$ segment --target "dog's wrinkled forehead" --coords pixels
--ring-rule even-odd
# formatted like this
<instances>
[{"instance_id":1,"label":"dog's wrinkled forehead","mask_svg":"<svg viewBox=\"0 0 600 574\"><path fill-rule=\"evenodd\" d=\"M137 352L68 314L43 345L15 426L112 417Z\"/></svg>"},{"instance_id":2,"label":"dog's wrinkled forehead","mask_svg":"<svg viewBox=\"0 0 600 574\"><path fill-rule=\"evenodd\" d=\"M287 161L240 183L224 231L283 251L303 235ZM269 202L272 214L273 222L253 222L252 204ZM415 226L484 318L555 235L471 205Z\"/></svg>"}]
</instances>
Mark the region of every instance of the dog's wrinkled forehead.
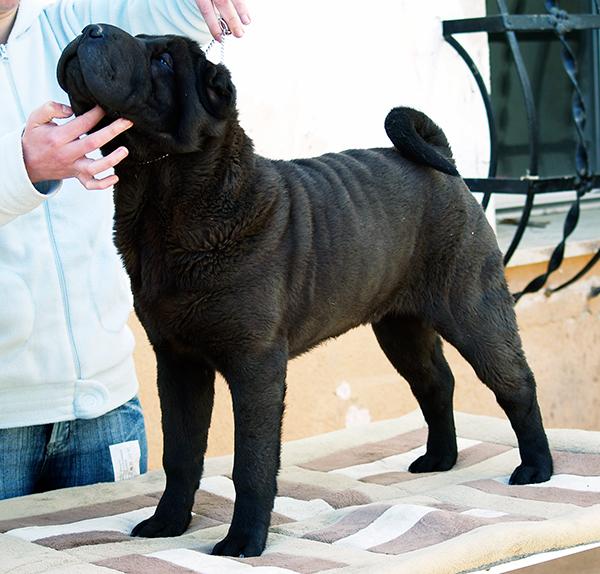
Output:
<instances>
[{"instance_id":1,"label":"dog's wrinkled forehead","mask_svg":"<svg viewBox=\"0 0 600 574\"><path fill-rule=\"evenodd\" d=\"M189 64L195 67L200 64L206 61L205 53L200 49L197 43L188 38L173 35L155 36L142 34L135 36L135 39L143 43L147 54L150 58L159 56L165 53L170 54L172 58L176 59L178 65L184 65ZM194 73L193 69L189 69L187 73Z\"/></svg>"},{"instance_id":2,"label":"dog's wrinkled forehead","mask_svg":"<svg viewBox=\"0 0 600 574\"><path fill-rule=\"evenodd\" d=\"M95 105L100 105L107 113L107 119L122 117L132 120L135 126L128 134L142 133L177 145L179 149L195 149L203 137L214 135L222 126L222 121L235 115L235 90L226 67L209 62L197 43L188 38L172 35L158 36L140 35L135 37L116 27L105 24L93 24L86 27L78 37L66 47L59 61L57 72L59 83L68 94L76 114L83 113Z\"/></svg>"}]
</instances>

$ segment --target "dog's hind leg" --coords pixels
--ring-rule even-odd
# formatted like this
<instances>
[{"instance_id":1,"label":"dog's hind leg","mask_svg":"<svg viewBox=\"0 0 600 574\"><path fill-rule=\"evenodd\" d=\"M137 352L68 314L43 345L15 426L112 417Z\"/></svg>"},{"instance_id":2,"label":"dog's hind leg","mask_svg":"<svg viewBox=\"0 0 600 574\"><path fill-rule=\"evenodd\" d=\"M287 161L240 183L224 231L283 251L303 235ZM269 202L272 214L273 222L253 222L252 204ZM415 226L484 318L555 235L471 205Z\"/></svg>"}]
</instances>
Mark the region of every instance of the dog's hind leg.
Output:
<instances>
[{"instance_id":1,"label":"dog's hind leg","mask_svg":"<svg viewBox=\"0 0 600 574\"><path fill-rule=\"evenodd\" d=\"M388 314L372 325L375 334L382 349L395 368L408 382L419 404L428 425L428 436L426 454L414 461L408 469L412 472L426 472L448 470L455 464L457 455L456 437L452 406L454 379L450 369L443 355L441 341L435 330L417 317L404 317Z\"/></svg>"},{"instance_id":2,"label":"dog's hind leg","mask_svg":"<svg viewBox=\"0 0 600 574\"><path fill-rule=\"evenodd\" d=\"M236 496L232 520L228 535L214 547L213 554L228 556L259 556L265 547L276 490L276 479L280 462L281 428L284 405L285 381L288 355L286 346L277 347L250 354L238 349L236 356L228 360L223 372L231 391L234 414L235 432L235 450L233 474Z\"/></svg>"},{"instance_id":3,"label":"dog's hind leg","mask_svg":"<svg viewBox=\"0 0 600 574\"><path fill-rule=\"evenodd\" d=\"M156 348L158 388L161 406L164 450L163 461L167 481L165 490L153 516L137 525L132 531L132 535L146 537L159 537L176 536L182 534L189 525L194 498L201 477L213 404L215 371L203 362L181 358Z\"/></svg>"},{"instance_id":4,"label":"dog's hind leg","mask_svg":"<svg viewBox=\"0 0 600 574\"><path fill-rule=\"evenodd\" d=\"M522 463L514 471L510 479L511 484L542 483L551 477L553 465L537 399L535 380L524 356L514 313L512 298L506 286L499 263L496 270L481 275L486 277L484 286L480 277L471 282L463 282L456 290L445 310L436 315L441 319L435 326L439 333L456 348L471 365L481 381L493 391L499 404L505 412L517 437Z\"/></svg>"}]
</instances>

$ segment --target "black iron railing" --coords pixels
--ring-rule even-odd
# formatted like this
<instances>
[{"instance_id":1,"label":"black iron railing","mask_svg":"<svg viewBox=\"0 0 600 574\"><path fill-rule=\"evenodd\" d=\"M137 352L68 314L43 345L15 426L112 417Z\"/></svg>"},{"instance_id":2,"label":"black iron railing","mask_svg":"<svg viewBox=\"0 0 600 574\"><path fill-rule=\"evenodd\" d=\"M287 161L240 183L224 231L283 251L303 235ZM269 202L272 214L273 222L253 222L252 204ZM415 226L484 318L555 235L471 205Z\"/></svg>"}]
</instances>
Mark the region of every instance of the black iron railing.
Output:
<instances>
[{"instance_id":1,"label":"black iron railing","mask_svg":"<svg viewBox=\"0 0 600 574\"><path fill-rule=\"evenodd\" d=\"M488 121L490 141L490 158L487 178L465 178L466 183L472 191L483 193L482 206L486 209L493 194L517 194L525 197L525 202L516 230L504 256L505 265L510 261L522 239L530 218L537 196L554 192L575 191L575 197L565 217L562 238L553 251L545 272L532 280L521 292L515 294L515 301L525 294L538 291L545 286L550 275L559 268L563 261L567 240L576 228L580 215L581 199L593 189L600 188L600 174L593 171L590 161L590 151L584 132L587 116L587 111L578 76L577 62L568 37L575 31L600 30L600 12L597 0L593 0L593 14L570 14L560 8L555 0L545 0L546 14L525 15L509 13L506 0L496 0L499 14L480 18L447 21L443 22L443 33L446 40L466 62L476 82L484 103ZM520 33L545 35L561 43L562 53L562 65L573 90L571 115L576 135L573 173L565 176L555 177L543 177L539 175L540 146L538 113L529 76L517 37ZM474 61L454 36L474 32L504 35L519 79L528 126L528 171L519 178L497 177L498 161L498 133L491 99L484 81ZM600 249L582 269L567 281L551 289L545 289L548 294L561 290L585 275L600 259ZM594 290L591 295L598 295Z\"/></svg>"}]
</instances>

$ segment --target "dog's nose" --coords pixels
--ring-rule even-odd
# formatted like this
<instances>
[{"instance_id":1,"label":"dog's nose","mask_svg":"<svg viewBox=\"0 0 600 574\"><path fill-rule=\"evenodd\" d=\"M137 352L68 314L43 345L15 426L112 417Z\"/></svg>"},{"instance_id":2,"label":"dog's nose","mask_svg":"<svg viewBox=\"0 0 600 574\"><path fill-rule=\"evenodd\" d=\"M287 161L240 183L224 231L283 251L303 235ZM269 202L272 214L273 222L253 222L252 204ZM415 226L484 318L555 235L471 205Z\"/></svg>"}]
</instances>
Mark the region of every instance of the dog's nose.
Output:
<instances>
[{"instance_id":1,"label":"dog's nose","mask_svg":"<svg viewBox=\"0 0 600 574\"><path fill-rule=\"evenodd\" d=\"M103 38L103 30L101 25L97 24L92 24L87 26L83 29L82 34L91 38Z\"/></svg>"}]
</instances>

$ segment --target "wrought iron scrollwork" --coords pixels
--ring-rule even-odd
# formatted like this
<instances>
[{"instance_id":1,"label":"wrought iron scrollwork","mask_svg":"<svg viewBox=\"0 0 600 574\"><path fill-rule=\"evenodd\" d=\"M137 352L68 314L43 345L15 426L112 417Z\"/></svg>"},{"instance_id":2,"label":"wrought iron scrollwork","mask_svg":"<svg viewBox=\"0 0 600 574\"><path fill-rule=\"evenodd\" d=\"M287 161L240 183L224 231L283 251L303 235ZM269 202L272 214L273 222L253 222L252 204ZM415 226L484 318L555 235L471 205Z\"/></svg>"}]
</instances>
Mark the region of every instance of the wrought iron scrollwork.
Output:
<instances>
[{"instance_id":1,"label":"wrought iron scrollwork","mask_svg":"<svg viewBox=\"0 0 600 574\"><path fill-rule=\"evenodd\" d=\"M592 189L600 187L600 175L592 172L589 159L590 155L584 131L587 117L585 102L578 78L577 60L566 35L574 31L600 29L600 15L598 0L594 0L596 14L581 14L571 15L559 7L556 0L545 0L546 14L530 15L510 14L505 0L496 0L499 15L462 20L444 21L443 26L444 37L465 61L474 77L485 105L490 137L490 165L487 179L465 178L470 190L484 193L482 204L485 210L493 193L525 195L525 203L514 235L504 257L505 266L509 262L520 243L530 218L536 196L542 193L573 190L576 196L565 217L562 238L553 251L545 272L534 279L520 292L515 294L516 301L525 294L538 291L545 286L550 275L559 268L563 261L567 241L579 222L581 198ZM518 42L517 32L544 33L552 32L562 46L562 65L573 89L571 113L576 132L575 175L558 177L540 177L538 173L540 154L538 118L528 73ZM505 36L520 83L528 126L529 161L527 173L520 178L496 178L498 161L498 142L497 129L490 97L484 82L476 65L454 35L472 32L501 33ZM547 294L561 290L574 282L588 272L600 258L600 249L580 271L567 281L555 288L546 290Z\"/></svg>"}]
</instances>

